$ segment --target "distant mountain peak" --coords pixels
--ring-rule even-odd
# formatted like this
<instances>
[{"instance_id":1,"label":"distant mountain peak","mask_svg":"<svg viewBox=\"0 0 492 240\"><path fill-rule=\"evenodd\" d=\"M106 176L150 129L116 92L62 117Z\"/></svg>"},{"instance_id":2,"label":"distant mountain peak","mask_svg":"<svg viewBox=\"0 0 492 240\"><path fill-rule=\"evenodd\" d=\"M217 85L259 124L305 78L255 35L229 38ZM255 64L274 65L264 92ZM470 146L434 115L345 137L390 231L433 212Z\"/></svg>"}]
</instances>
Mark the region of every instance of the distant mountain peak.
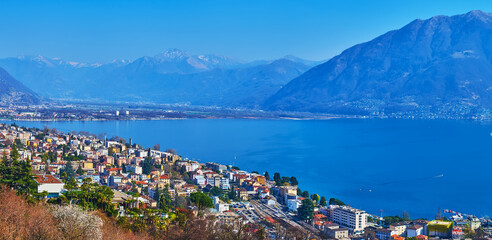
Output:
<instances>
[{"instance_id":1,"label":"distant mountain peak","mask_svg":"<svg viewBox=\"0 0 492 240\"><path fill-rule=\"evenodd\" d=\"M191 57L191 55L184 51L176 48L172 48L170 49L169 49L160 54L156 55L155 58L162 60L180 60Z\"/></svg>"},{"instance_id":2,"label":"distant mountain peak","mask_svg":"<svg viewBox=\"0 0 492 240\"><path fill-rule=\"evenodd\" d=\"M473 10L463 15L469 18L472 18L480 20L486 22L490 22L492 19L492 14L479 10Z\"/></svg>"}]
</instances>

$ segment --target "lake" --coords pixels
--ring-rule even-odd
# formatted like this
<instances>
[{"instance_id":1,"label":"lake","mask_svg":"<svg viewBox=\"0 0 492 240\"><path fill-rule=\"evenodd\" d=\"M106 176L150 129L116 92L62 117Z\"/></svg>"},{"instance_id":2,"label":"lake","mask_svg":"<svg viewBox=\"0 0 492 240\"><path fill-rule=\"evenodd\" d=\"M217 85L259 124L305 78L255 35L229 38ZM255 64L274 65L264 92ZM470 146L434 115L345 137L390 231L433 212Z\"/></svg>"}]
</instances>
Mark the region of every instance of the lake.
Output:
<instances>
[{"instance_id":1,"label":"lake","mask_svg":"<svg viewBox=\"0 0 492 240\"><path fill-rule=\"evenodd\" d=\"M245 170L272 173L279 172L284 176L296 176L301 189L324 196L338 198L354 207L379 215L382 209L384 215L401 214L403 210L409 212L412 218L422 217L433 218L439 207L479 216L492 215L492 135L492 122L429 120L357 119L309 120L256 120L234 119L185 119L183 120L64 122L15 122L22 126L41 128L46 125L65 132L75 130L121 137L147 147L159 143L162 149L171 148L176 149L180 155L203 162L211 161L235 165Z\"/></svg>"}]
</instances>

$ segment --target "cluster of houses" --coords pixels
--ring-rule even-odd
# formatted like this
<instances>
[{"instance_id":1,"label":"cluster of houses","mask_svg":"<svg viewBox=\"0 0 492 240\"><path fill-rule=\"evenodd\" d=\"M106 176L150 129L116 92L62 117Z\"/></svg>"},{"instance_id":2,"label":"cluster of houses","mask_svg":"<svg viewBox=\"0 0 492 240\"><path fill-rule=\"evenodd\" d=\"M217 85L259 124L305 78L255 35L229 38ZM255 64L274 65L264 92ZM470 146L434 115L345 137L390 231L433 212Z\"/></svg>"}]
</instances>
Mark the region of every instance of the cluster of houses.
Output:
<instances>
[{"instance_id":1,"label":"cluster of houses","mask_svg":"<svg viewBox=\"0 0 492 240\"><path fill-rule=\"evenodd\" d=\"M86 177L97 183L107 186L114 191L113 203L123 206L131 200L131 207L157 207L154 195L158 190L161 194L166 190L172 199L179 197L189 197L191 193L198 191L209 191L215 187L228 191L234 190L239 200L247 200L253 197L265 198L269 195L270 189L264 176L254 173L233 169L229 166L215 163L204 163L183 159L175 153L150 149L145 149L129 140L129 142L104 140L89 134L63 133L49 130L26 130L22 128L5 124L0 124L0 152L9 157L13 143L17 143L21 160L31 161L35 179L39 183L38 192L48 191L48 197L56 197L65 190L64 184L60 179L60 174L66 167L67 162L63 156L69 155L74 156L70 162L74 170L81 174L76 174L75 179L80 185ZM222 214L218 219L235 219L239 216L229 209L229 204L215 197L214 202L217 214ZM174 168L186 173L189 178L171 177ZM144 172L143 162L147 159L151 161L151 168L149 172ZM52 155L51 161L45 157L48 152ZM138 197L132 193L139 192Z\"/></svg>"}]
</instances>

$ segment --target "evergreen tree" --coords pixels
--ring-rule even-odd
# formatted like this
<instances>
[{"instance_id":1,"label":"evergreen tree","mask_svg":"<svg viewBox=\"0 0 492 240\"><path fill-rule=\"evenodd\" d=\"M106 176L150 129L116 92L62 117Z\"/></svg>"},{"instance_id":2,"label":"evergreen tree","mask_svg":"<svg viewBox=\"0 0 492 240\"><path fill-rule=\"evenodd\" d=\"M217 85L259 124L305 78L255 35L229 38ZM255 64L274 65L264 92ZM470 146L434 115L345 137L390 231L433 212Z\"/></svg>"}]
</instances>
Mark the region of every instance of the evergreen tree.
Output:
<instances>
[{"instance_id":1,"label":"evergreen tree","mask_svg":"<svg viewBox=\"0 0 492 240\"><path fill-rule=\"evenodd\" d=\"M307 220L312 219L314 211L314 206L313 201L307 198L302 201L302 205L298 208L298 216L303 220Z\"/></svg>"},{"instance_id":2,"label":"evergreen tree","mask_svg":"<svg viewBox=\"0 0 492 240\"><path fill-rule=\"evenodd\" d=\"M84 170L83 170L81 165L80 164L76 171L77 174L80 175L84 175Z\"/></svg>"},{"instance_id":3,"label":"evergreen tree","mask_svg":"<svg viewBox=\"0 0 492 240\"><path fill-rule=\"evenodd\" d=\"M312 194L311 197L311 199L317 203L319 201L320 197L318 194Z\"/></svg>"},{"instance_id":4,"label":"evergreen tree","mask_svg":"<svg viewBox=\"0 0 492 240\"><path fill-rule=\"evenodd\" d=\"M297 186L298 185L298 181L297 181L296 177L292 176L290 179L290 184L293 186Z\"/></svg>"},{"instance_id":5,"label":"evergreen tree","mask_svg":"<svg viewBox=\"0 0 492 240\"><path fill-rule=\"evenodd\" d=\"M150 171L151 173L153 167L152 160L150 157L147 157L141 164L142 169L142 173L148 175L146 174L150 174Z\"/></svg>"},{"instance_id":6,"label":"evergreen tree","mask_svg":"<svg viewBox=\"0 0 492 240\"><path fill-rule=\"evenodd\" d=\"M10 154L11 160L12 161L14 161L19 160L20 156L20 155L17 149L16 144L13 144L12 146L12 150Z\"/></svg>"},{"instance_id":7,"label":"evergreen tree","mask_svg":"<svg viewBox=\"0 0 492 240\"><path fill-rule=\"evenodd\" d=\"M67 180L73 177L75 177L75 172L72 165L71 161L67 161L67 162L65 166L64 172L65 172L67 176L66 178Z\"/></svg>"},{"instance_id":8,"label":"evergreen tree","mask_svg":"<svg viewBox=\"0 0 492 240\"><path fill-rule=\"evenodd\" d=\"M267 170L264 175L265 179L268 181L270 181L270 176Z\"/></svg>"},{"instance_id":9,"label":"evergreen tree","mask_svg":"<svg viewBox=\"0 0 492 240\"><path fill-rule=\"evenodd\" d=\"M69 190L73 190L78 188L77 182L76 181L74 177L71 177L68 182L65 186L65 189Z\"/></svg>"},{"instance_id":10,"label":"evergreen tree","mask_svg":"<svg viewBox=\"0 0 492 240\"><path fill-rule=\"evenodd\" d=\"M274 172L274 178L273 178L275 182L279 182L281 179L280 173L276 172L275 174Z\"/></svg>"},{"instance_id":11,"label":"evergreen tree","mask_svg":"<svg viewBox=\"0 0 492 240\"><path fill-rule=\"evenodd\" d=\"M160 206L160 193L158 184L157 184L154 195L154 199L157 203L157 208L161 207Z\"/></svg>"},{"instance_id":12,"label":"evergreen tree","mask_svg":"<svg viewBox=\"0 0 492 240\"><path fill-rule=\"evenodd\" d=\"M323 195L320 200L320 203L318 203L322 206L327 206L327 201L325 197Z\"/></svg>"},{"instance_id":13,"label":"evergreen tree","mask_svg":"<svg viewBox=\"0 0 492 240\"><path fill-rule=\"evenodd\" d=\"M307 191L303 191L301 195L301 196L305 198L309 198L309 192Z\"/></svg>"}]
</instances>

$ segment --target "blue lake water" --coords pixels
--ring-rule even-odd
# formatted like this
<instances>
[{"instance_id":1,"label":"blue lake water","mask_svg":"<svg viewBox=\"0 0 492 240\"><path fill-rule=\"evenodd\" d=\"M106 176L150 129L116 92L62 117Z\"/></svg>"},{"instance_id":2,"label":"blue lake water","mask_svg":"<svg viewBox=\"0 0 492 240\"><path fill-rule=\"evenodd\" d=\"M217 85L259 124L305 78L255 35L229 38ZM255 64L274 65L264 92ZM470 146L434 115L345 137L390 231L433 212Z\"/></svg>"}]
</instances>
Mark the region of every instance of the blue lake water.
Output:
<instances>
[{"instance_id":1,"label":"blue lake water","mask_svg":"<svg viewBox=\"0 0 492 240\"><path fill-rule=\"evenodd\" d=\"M301 189L328 197L336 197L352 206L379 215L382 208L384 215L394 215L406 210L414 218L420 217L433 218L439 207L480 216L492 215L492 122L425 120L344 119L324 120L253 120L231 119L186 119L182 120L82 122L16 122L20 125L41 128L46 125L62 131L88 131L92 133L107 133L109 137L116 135L127 139L131 137L134 142L150 147L159 142L162 149L175 148L181 156L205 162L211 161L236 165L245 170L269 171L271 177L276 171L286 176L297 176Z\"/></svg>"}]
</instances>

